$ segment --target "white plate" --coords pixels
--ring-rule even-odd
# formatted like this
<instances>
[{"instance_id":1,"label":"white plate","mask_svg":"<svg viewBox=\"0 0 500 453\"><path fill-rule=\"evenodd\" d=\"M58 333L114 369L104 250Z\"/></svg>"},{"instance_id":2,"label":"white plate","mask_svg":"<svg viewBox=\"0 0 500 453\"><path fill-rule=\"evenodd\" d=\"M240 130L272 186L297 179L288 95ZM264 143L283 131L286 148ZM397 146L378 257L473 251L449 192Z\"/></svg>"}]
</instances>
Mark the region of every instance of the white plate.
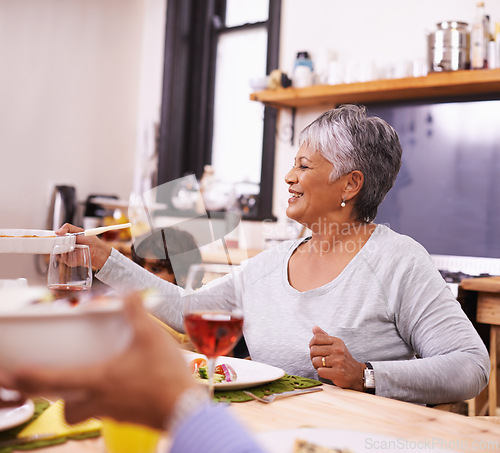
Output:
<instances>
[{"instance_id":1,"label":"white plate","mask_svg":"<svg viewBox=\"0 0 500 453\"><path fill-rule=\"evenodd\" d=\"M62 251L70 251L74 246L76 242L75 236L59 236L55 237L54 231L48 230L14 229L0 229L0 236L14 236L12 237L0 237L0 253L19 253L42 254L50 254L55 245L65 246ZM22 236L38 236L36 237L20 237Z\"/></svg>"},{"instance_id":2,"label":"white plate","mask_svg":"<svg viewBox=\"0 0 500 453\"><path fill-rule=\"evenodd\" d=\"M258 362L230 357L223 356L216 359L216 364L229 364L235 371L237 375L236 381L228 382L223 382L215 384L215 389L235 390L239 389L252 387L267 383L279 379L285 375L285 371L279 368ZM188 363L192 360L198 357L206 357L200 354L188 353L186 359Z\"/></svg>"},{"instance_id":3,"label":"white plate","mask_svg":"<svg viewBox=\"0 0 500 453\"><path fill-rule=\"evenodd\" d=\"M296 429L264 432L256 433L256 439L268 453L293 453L293 447L296 439L302 439L322 447L328 448L347 449L355 453L383 451L384 453L409 452L423 452L427 451L438 452L444 452L444 450L435 447L424 440L420 441L388 436L379 435L367 432L357 431L311 428L298 428Z\"/></svg>"},{"instance_id":4,"label":"white plate","mask_svg":"<svg viewBox=\"0 0 500 453\"><path fill-rule=\"evenodd\" d=\"M32 400L28 400L21 406L9 408L4 408L0 409L0 431L6 430L17 426L29 420L33 415L35 410L35 406Z\"/></svg>"}]
</instances>

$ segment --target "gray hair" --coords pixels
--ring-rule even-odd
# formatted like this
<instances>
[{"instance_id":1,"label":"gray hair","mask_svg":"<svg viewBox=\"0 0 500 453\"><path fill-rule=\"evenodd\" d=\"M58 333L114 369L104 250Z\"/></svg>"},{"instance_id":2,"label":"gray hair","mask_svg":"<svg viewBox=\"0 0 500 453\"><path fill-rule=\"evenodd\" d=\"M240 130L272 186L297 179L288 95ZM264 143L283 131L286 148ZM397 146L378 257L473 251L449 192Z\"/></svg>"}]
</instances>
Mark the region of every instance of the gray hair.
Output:
<instances>
[{"instance_id":1,"label":"gray hair","mask_svg":"<svg viewBox=\"0 0 500 453\"><path fill-rule=\"evenodd\" d=\"M333 181L357 169L364 174L364 184L355 201L352 211L357 221L370 222L376 217L378 207L394 184L401 165L402 149L396 131L382 119L374 116L368 116L366 108L362 106L352 105L345 105L326 112L319 117L302 131L299 137L299 146L305 145L317 151L335 167L329 178Z\"/></svg>"}]
</instances>

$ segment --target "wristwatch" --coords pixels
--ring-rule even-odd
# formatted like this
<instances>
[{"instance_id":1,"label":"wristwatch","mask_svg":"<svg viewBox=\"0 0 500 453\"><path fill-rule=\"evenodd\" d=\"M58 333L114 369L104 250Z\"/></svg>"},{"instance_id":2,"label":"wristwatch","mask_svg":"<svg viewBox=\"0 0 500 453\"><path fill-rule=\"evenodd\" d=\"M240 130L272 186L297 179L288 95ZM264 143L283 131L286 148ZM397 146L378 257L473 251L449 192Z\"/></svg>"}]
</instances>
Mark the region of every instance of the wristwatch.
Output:
<instances>
[{"instance_id":1,"label":"wristwatch","mask_svg":"<svg viewBox=\"0 0 500 453\"><path fill-rule=\"evenodd\" d=\"M374 372L373 367L370 362L365 362L366 367L364 370L363 382L365 393L375 394L375 376Z\"/></svg>"}]
</instances>

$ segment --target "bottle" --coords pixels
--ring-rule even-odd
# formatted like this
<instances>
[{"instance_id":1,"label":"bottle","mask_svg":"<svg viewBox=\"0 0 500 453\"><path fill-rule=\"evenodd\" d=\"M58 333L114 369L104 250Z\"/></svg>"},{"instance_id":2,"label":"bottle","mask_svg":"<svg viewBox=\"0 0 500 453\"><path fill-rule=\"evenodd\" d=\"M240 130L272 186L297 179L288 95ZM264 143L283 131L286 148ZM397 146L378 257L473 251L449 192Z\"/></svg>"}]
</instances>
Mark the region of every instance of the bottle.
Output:
<instances>
[{"instance_id":1,"label":"bottle","mask_svg":"<svg viewBox=\"0 0 500 453\"><path fill-rule=\"evenodd\" d=\"M476 6L476 14L471 30L471 34L470 65L471 69L482 69L486 67L487 55L487 44L489 33L487 25L488 21L485 13L484 2L478 2Z\"/></svg>"},{"instance_id":2,"label":"bottle","mask_svg":"<svg viewBox=\"0 0 500 453\"><path fill-rule=\"evenodd\" d=\"M495 69L499 67L498 56L498 49L497 44L499 44L495 41L491 40L488 44L487 64L487 68L490 69Z\"/></svg>"},{"instance_id":3,"label":"bottle","mask_svg":"<svg viewBox=\"0 0 500 453\"><path fill-rule=\"evenodd\" d=\"M294 66L293 79L293 86L298 88L305 87L309 86L313 84L313 65L312 61L309 56L308 52L302 51L304 52L298 52L297 55Z\"/></svg>"}]
</instances>

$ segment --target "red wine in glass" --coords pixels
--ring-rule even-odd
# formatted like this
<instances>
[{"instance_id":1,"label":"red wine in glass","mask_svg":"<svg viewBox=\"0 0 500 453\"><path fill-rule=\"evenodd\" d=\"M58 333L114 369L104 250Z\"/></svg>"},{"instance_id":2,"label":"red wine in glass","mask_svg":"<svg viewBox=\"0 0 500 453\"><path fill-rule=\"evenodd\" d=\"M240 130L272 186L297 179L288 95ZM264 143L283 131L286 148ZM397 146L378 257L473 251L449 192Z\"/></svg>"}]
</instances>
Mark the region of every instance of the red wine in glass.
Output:
<instances>
[{"instance_id":1,"label":"red wine in glass","mask_svg":"<svg viewBox=\"0 0 500 453\"><path fill-rule=\"evenodd\" d=\"M214 397L214 384L213 379L216 357L223 355L227 355L233 348L242 335L243 321L243 312L240 308L226 300L228 293L238 293L239 285L237 277L237 266L219 264L201 263L190 266L186 281L186 294L184 298L183 309L185 330L196 350L207 357L208 385L210 397Z\"/></svg>"},{"instance_id":2,"label":"red wine in glass","mask_svg":"<svg viewBox=\"0 0 500 453\"><path fill-rule=\"evenodd\" d=\"M230 312L224 312L216 311L212 312L206 311L198 312L186 313L184 319L185 327L191 341L197 350L209 358L215 358L222 355L227 355L233 348L241 336L243 323L243 317Z\"/></svg>"},{"instance_id":3,"label":"red wine in glass","mask_svg":"<svg viewBox=\"0 0 500 453\"><path fill-rule=\"evenodd\" d=\"M68 299L72 305L77 305L82 292L84 293L89 291L91 287L63 284L52 284L47 287L56 299Z\"/></svg>"}]
</instances>

